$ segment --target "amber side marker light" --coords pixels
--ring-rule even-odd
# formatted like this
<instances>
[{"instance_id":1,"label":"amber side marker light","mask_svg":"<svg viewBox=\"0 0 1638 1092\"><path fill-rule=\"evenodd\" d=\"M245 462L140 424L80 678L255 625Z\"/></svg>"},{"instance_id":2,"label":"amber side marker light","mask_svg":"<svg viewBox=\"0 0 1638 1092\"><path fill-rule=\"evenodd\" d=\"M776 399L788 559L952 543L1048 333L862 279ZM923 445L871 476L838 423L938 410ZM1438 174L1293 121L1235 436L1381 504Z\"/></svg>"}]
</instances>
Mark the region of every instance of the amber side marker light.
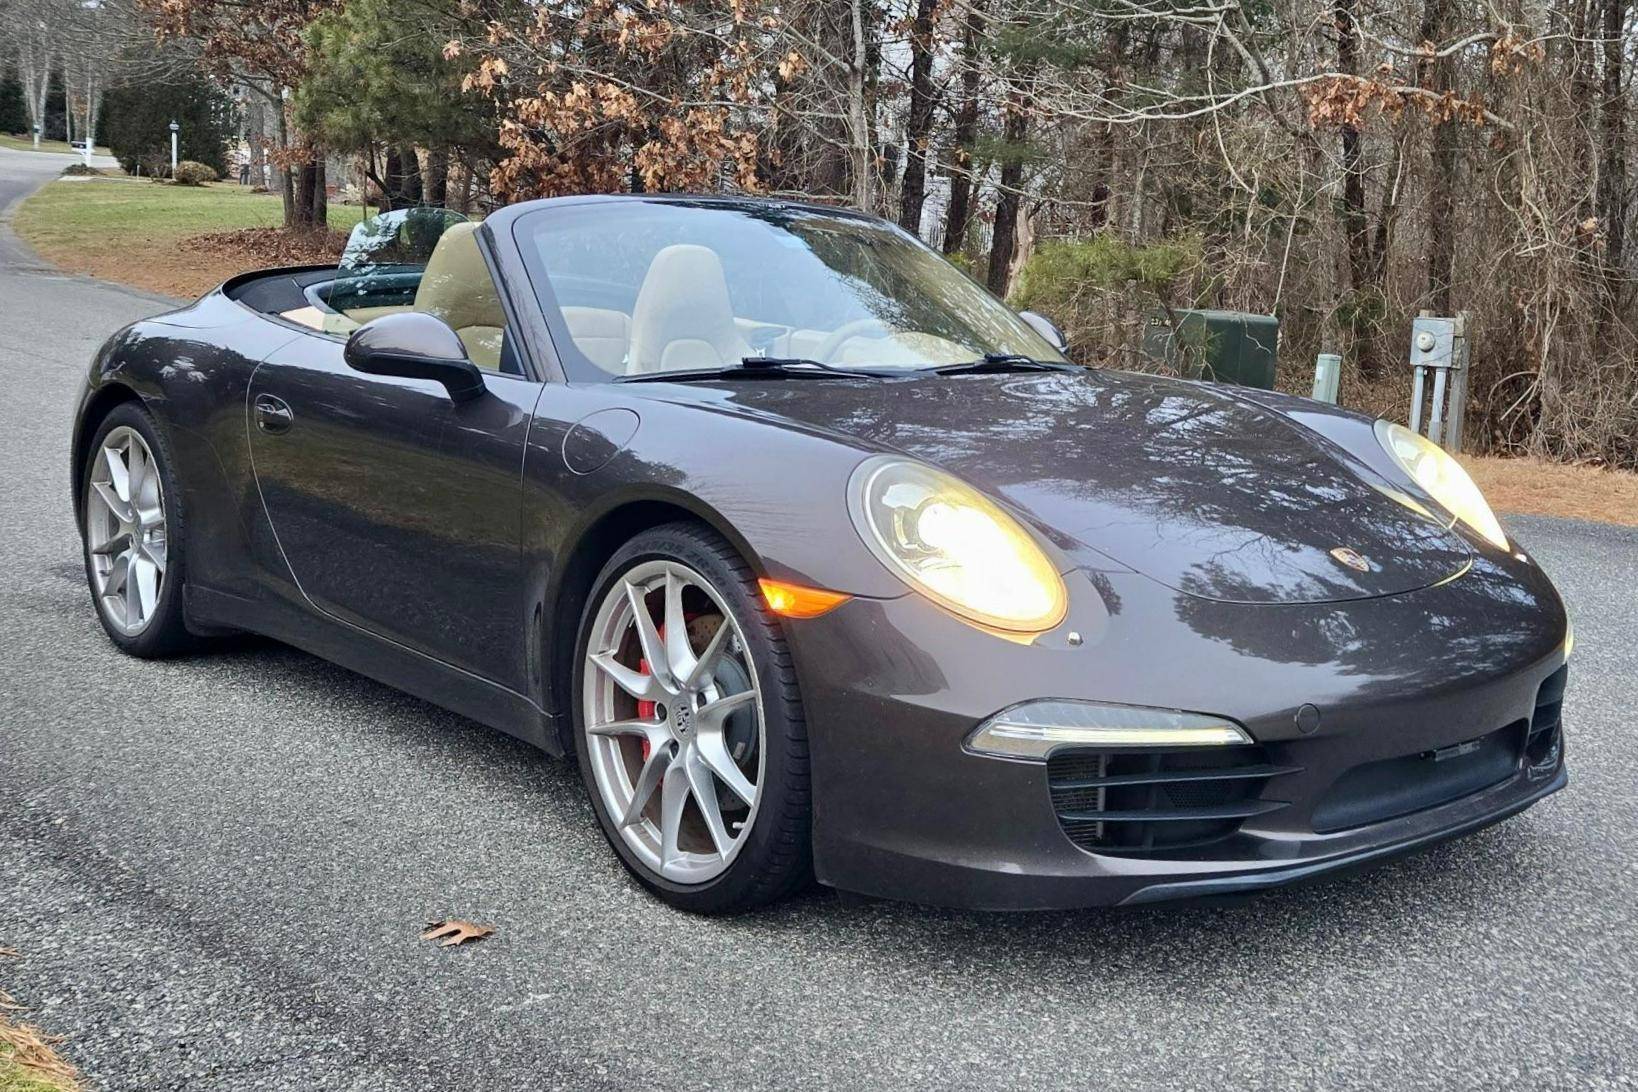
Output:
<instances>
[{"instance_id":1,"label":"amber side marker light","mask_svg":"<svg viewBox=\"0 0 1638 1092\"><path fill-rule=\"evenodd\" d=\"M850 595L767 579L758 580L765 601L770 610L782 616L805 619L823 615L849 599Z\"/></svg>"}]
</instances>

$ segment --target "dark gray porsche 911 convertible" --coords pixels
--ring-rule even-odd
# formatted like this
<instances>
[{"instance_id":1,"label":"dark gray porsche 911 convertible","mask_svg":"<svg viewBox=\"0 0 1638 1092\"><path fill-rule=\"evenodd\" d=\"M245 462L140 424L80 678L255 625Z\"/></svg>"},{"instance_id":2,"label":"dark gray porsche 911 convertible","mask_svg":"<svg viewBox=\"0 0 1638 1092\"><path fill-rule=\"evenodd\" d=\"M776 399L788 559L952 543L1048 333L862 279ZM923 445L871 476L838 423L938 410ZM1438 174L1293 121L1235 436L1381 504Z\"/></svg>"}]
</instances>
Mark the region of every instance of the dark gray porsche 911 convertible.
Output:
<instances>
[{"instance_id":1,"label":"dark gray porsche 911 convertible","mask_svg":"<svg viewBox=\"0 0 1638 1092\"><path fill-rule=\"evenodd\" d=\"M1559 717L1571 643L1565 610L1547 577L1505 533L1459 465L1412 431L1298 397L1070 366L1049 321L1014 314L910 236L880 221L831 209L745 199L567 198L509 206L477 224L426 209L361 224L338 267L269 270L234 278L193 305L122 330L95 357L76 421L72 471L92 599L112 641L135 656L159 656L234 630L267 634L560 753L576 754L597 818L624 866L665 901L697 912L728 912L774 899L809 877L849 892L982 908L1072 907L1254 891L1405 852L1511 816L1566 784Z\"/></svg>"}]
</instances>

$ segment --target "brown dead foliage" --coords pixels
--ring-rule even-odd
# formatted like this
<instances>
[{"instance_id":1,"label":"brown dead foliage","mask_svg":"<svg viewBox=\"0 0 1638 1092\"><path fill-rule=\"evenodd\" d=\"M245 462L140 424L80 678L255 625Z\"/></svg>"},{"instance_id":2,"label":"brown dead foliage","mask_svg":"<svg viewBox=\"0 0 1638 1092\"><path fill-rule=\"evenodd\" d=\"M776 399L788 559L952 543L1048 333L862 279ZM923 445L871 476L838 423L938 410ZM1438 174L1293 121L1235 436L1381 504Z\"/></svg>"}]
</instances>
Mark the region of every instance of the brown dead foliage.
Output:
<instances>
[{"instance_id":1,"label":"brown dead foliage","mask_svg":"<svg viewBox=\"0 0 1638 1092\"><path fill-rule=\"evenodd\" d=\"M231 262L245 269L276 266L332 263L340 257L347 238L346 234L332 230L318 231L290 231L279 228L248 228L197 235L184 240L184 247L193 252Z\"/></svg>"},{"instance_id":2,"label":"brown dead foliage","mask_svg":"<svg viewBox=\"0 0 1638 1092\"><path fill-rule=\"evenodd\" d=\"M27 1075L53 1084L67 1092L75 1092L82 1087L77 1069L54 1049L63 1041L62 1037L48 1034L33 1025L12 1022L0 1015L0 1043L7 1049L0 1057L23 1069ZM4 992L0 990L0 1013L19 1011L23 1008Z\"/></svg>"},{"instance_id":3,"label":"brown dead foliage","mask_svg":"<svg viewBox=\"0 0 1638 1092\"><path fill-rule=\"evenodd\" d=\"M1638 526L1638 473L1584 465L1555 463L1535 458L1496 458L1461 455L1460 460L1497 512L1553 516Z\"/></svg>"}]
</instances>

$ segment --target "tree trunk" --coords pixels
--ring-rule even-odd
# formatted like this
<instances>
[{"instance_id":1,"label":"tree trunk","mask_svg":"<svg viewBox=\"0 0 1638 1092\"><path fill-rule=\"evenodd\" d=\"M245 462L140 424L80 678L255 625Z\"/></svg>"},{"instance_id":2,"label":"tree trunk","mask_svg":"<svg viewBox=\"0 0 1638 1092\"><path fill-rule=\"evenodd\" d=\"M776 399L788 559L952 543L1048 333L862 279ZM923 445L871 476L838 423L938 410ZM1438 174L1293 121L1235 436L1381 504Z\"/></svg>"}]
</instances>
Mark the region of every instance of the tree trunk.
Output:
<instances>
[{"instance_id":1,"label":"tree trunk","mask_svg":"<svg viewBox=\"0 0 1638 1092\"><path fill-rule=\"evenodd\" d=\"M912 61L908 113L906 124L906 154L902 188L899 224L907 230L919 236L925 197L926 153L933 122L934 97L932 77L933 55L933 17L937 0L917 0L911 35Z\"/></svg>"},{"instance_id":2,"label":"tree trunk","mask_svg":"<svg viewBox=\"0 0 1638 1092\"><path fill-rule=\"evenodd\" d=\"M451 163L446 182L446 195L449 206L456 212L467 213L470 207L470 197L469 193L472 174L470 165L458 159L454 159Z\"/></svg>"},{"instance_id":3,"label":"tree trunk","mask_svg":"<svg viewBox=\"0 0 1638 1092\"><path fill-rule=\"evenodd\" d=\"M316 155L311 170L311 181L312 185L310 203L311 224L315 229L326 230L328 225L327 169L323 153Z\"/></svg>"},{"instance_id":4,"label":"tree trunk","mask_svg":"<svg viewBox=\"0 0 1638 1092\"><path fill-rule=\"evenodd\" d=\"M1002 137L1008 151L1001 171L986 283L992 293L1004 298L1009 286L1009 275L1016 239L1018 218L1021 202L1019 190L1023 180L1023 165L1022 146L1028 134L1029 98L1022 86L1015 81L1008 97Z\"/></svg>"},{"instance_id":5,"label":"tree trunk","mask_svg":"<svg viewBox=\"0 0 1638 1092\"><path fill-rule=\"evenodd\" d=\"M855 208L867 213L872 212L875 204L872 156L872 128L867 117L866 98L866 83L869 57L864 27L863 0L850 0L852 51L847 75L849 132L849 166L852 200Z\"/></svg>"},{"instance_id":6,"label":"tree trunk","mask_svg":"<svg viewBox=\"0 0 1638 1092\"><path fill-rule=\"evenodd\" d=\"M19 74L23 82L31 127L33 147L38 150L42 138L50 87L51 57L49 50L31 40L19 41ZM39 36L37 30L30 30L31 39Z\"/></svg>"},{"instance_id":7,"label":"tree trunk","mask_svg":"<svg viewBox=\"0 0 1638 1092\"><path fill-rule=\"evenodd\" d=\"M382 150L382 175L377 181L381 192L381 212L389 211L398 207L398 197L402 179L402 168L397 146L388 143Z\"/></svg>"},{"instance_id":8,"label":"tree trunk","mask_svg":"<svg viewBox=\"0 0 1638 1092\"><path fill-rule=\"evenodd\" d=\"M401 209L413 207L423 200L423 182L415 149L409 145L389 145L385 147L384 160L383 197L389 209Z\"/></svg>"},{"instance_id":9,"label":"tree trunk","mask_svg":"<svg viewBox=\"0 0 1638 1092\"><path fill-rule=\"evenodd\" d=\"M84 123L83 127L85 144L84 162L89 167L93 156L100 109L100 92L93 75L88 74L86 84L86 99Z\"/></svg>"},{"instance_id":10,"label":"tree trunk","mask_svg":"<svg viewBox=\"0 0 1638 1092\"><path fill-rule=\"evenodd\" d=\"M962 49L963 65L961 80L961 98L954 127L950 202L947 209L945 232L942 249L945 254L954 254L960 249L967 229L975 186L972 170L972 146L976 136L978 118L979 58L985 19L980 0L974 0L964 20Z\"/></svg>"},{"instance_id":11,"label":"tree trunk","mask_svg":"<svg viewBox=\"0 0 1638 1092\"><path fill-rule=\"evenodd\" d=\"M447 204L447 198L449 163L449 153L447 148L437 148L429 151L427 159L427 169L423 178L422 199L425 204L441 207Z\"/></svg>"},{"instance_id":12,"label":"tree trunk","mask_svg":"<svg viewBox=\"0 0 1638 1092\"><path fill-rule=\"evenodd\" d=\"M394 203L395 208L412 208L421 202L423 185L418 156L414 146L406 144L398 147L399 175Z\"/></svg>"},{"instance_id":13,"label":"tree trunk","mask_svg":"<svg viewBox=\"0 0 1638 1092\"><path fill-rule=\"evenodd\" d=\"M314 212L314 201L316 168L312 161L300 165L297 170L294 186L294 215L290 226L302 229L310 229L315 225Z\"/></svg>"},{"instance_id":14,"label":"tree trunk","mask_svg":"<svg viewBox=\"0 0 1638 1092\"><path fill-rule=\"evenodd\" d=\"M1628 208L1625 143L1625 118L1627 107L1622 87L1624 38L1623 33L1626 16L1626 0L1601 0L1603 73L1600 109L1600 125L1602 142L1598 186L1599 219L1605 242L1605 261L1610 274L1608 281L1612 296L1618 289L1623 274L1625 230Z\"/></svg>"},{"instance_id":15,"label":"tree trunk","mask_svg":"<svg viewBox=\"0 0 1638 1092\"><path fill-rule=\"evenodd\" d=\"M1594 179L1593 149L1599 140L1594 130L1602 119L1596 96L1595 51L1591 43L1596 36L1594 4L1603 0L1579 0L1573 5L1574 19L1571 28L1571 57L1573 65L1570 81L1572 115L1581 120L1586 129L1570 145L1574 176L1577 181L1579 194L1576 206L1577 221L1599 215L1592 185L1580 186L1580 182Z\"/></svg>"},{"instance_id":16,"label":"tree trunk","mask_svg":"<svg viewBox=\"0 0 1638 1092\"><path fill-rule=\"evenodd\" d=\"M1380 297L1380 284L1375 272L1366 207L1363 137L1358 127L1346 124L1340 127L1340 155L1343 174L1343 199L1341 215L1346 243L1352 300L1352 318L1345 333L1351 338L1351 354L1357 362L1361 375L1368 379L1379 378L1383 365L1374 330L1375 301ZM1356 25L1357 0L1335 0L1333 19L1337 34L1338 66L1341 72L1351 75L1359 74L1359 44Z\"/></svg>"},{"instance_id":17,"label":"tree trunk","mask_svg":"<svg viewBox=\"0 0 1638 1092\"><path fill-rule=\"evenodd\" d=\"M298 226L297 209L291 174L286 157L289 152L289 124L282 106L276 104L274 108L278 119L277 132L279 149L281 154L275 161L274 183L280 193L284 214L284 226L288 229Z\"/></svg>"},{"instance_id":18,"label":"tree trunk","mask_svg":"<svg viewBox=\"0 0 1638 1092\"><path fill-rule=\"evenodd\" d=\"M1427 287L1429 308L1438 315L1453 315L1452 292L1455 239L1454 208L1459 126L1457 122L1436 120L1432 127L1430 155L1432 174L1429 184L1428 213L1429 254ZM1448 33L1450 0L1426 0L1420 30L1423 40L1438 45ZM1418 62L1418 82L1439 96L1452 88L1451 59L1425 59Z\"/></svg>"},{"instance_id":19,"label":"tree trunk","mask_svg":"<svg viewBox=\"0 0 1638 1092\"><path fill-rule=\"evenodd\" d=\"M265 120L264 107L259 103L247 106L246 127L246 134L249 151L249 184L252 188L267 186L267 181L265 169Z\"/></svg>"}]
</instances>

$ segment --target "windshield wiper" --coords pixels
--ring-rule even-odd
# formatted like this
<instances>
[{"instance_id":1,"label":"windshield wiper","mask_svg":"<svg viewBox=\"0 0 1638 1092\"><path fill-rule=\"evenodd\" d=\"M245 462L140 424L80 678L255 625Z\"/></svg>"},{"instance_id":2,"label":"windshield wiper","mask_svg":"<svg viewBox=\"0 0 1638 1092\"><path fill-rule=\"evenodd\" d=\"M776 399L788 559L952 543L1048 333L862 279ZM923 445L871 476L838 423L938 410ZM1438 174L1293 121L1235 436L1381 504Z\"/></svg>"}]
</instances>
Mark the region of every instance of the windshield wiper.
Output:
<instances>
[{"instance_id":1,"label":"windshield wiper","mask_svg":"<svg viewBox=\"0 0 1638 1092\"><path fill-rule=\"evenodd\" d=\"M753 357L742 358L741 364L705 368L643 373L618 377L619 382L683 382L710 379L755 377L760 378L798 377L821 378L832 376L848 378L882 378L883 372L846 369L805 358Z\"/></svg>"},{"instance_id":2,"label":"windshield wiper","mask_svg":"<svg viewBox=\"0 0 1638 1092\"><path fill-rule=\"evenodd\" d=\"M752 356L743 358L741 364L744 369L754 371L772 371L782 373L796 372L801 373L809 369L840 376L869 378L882 376L880 372L843 368L812 359L804 358L781 358Z\"/></svg>"},{"instance_id":3,"label":"windshield wiper","mask_svg":"<svg viewBox=\"0 0 1638 1092\"><path fill-rule=\"evenodd\" d=\"M991 374L1019 371L1058 371L1079 370L1075 364L1039 360L1022 354L1002 353L987 353L980 359L962 363L938 366L927 370L939 375Z\"/></svg>"}]
</instances>

